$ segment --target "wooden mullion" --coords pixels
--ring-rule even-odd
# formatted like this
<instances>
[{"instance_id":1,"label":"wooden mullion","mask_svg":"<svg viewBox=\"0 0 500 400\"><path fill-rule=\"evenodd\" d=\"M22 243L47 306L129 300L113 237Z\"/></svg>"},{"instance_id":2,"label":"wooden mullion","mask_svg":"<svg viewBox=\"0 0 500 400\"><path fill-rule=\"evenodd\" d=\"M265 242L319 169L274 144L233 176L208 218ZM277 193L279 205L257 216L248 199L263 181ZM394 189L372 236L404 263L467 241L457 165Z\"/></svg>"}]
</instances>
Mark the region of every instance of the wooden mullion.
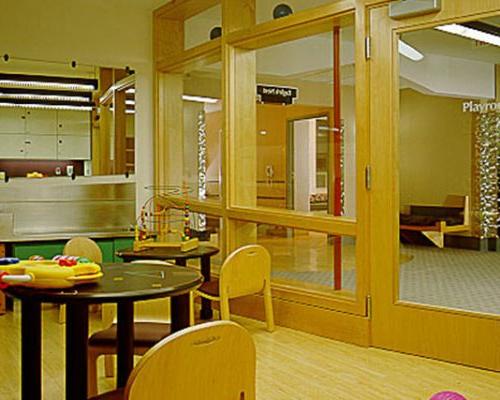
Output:
<instances>
[{"instance_id":1,"label":"wooden mullion","mask_svg":"<svg viewBox=\"0 0 500 400\"><path fill-rule=\"evenodd\" d=\"M221 39L218 38L187 50L182 50L172 57L159 59L156 63L156 69L160 72L181 72L185 73L195 69L221 61Z\"/></svg>"},{"instance_id":2,"label":"wooden mullion","mask_svg":"<svg viewBox=\"0 0 500 400\"><path fill-rule=\"evenodd\" d=\"M227 216L232 219L236 220L274 225L279 225L292 228L338 235L355 237L357 234L357 224L355 220L343 217L324 217L286 210L267 208L248 208L233 206L227 210Z\"/></svg>"},{"instance_id":3,"label":"wooden mullion","mask_svg":"<svg viewBox=\"0 0 500 400\"><path fill-rule=\"evenodd\" d=\"M254 26L228 33L226 37L227 43L237 47L249 49L254 49L268 47L272 45L305 37L329 31L331 31L333 24L344 26L352 24L355 8L353 0L343 0L335 3L296 13L287 17L265 22Z\"/></svg>"}]
</instances>

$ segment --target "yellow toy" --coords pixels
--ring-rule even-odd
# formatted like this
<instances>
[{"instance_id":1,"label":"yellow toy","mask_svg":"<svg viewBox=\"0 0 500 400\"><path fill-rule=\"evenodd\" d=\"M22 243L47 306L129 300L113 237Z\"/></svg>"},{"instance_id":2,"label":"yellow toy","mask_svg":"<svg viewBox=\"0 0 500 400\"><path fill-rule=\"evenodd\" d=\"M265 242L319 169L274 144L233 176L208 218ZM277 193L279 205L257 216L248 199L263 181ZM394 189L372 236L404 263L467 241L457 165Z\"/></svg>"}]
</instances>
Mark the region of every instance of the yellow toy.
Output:
<instances>
[{"instance_id":1,"label":"yellow toy","mask_svg":"<svg viewBox=\"0 0 500 400\"><path fill-rule=\"evenodd\" d=\"M103 274L99 265L92 262L79 263L73 266L61 266L57 261L51 260L26 260L16 264L4 265L0 265L0 283L6 284L11 286L18 285L29 287L45 289L62 289L72 287L76 285L96 282Z\"/></svg>"}]
</instances>

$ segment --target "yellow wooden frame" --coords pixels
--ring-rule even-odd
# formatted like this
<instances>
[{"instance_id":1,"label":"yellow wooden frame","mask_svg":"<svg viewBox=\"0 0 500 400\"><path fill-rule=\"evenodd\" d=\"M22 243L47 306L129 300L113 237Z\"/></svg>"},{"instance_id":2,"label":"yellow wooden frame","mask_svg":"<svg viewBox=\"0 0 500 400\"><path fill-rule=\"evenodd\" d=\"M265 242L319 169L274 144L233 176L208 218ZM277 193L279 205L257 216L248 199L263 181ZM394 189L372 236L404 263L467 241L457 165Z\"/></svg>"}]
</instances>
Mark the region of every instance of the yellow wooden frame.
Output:
<instances>
[{"instance_id":1,"label":"yellow wooden frame","mask_svg":"<svg viewBox=\"0 0 500 400\"><path fill-rule=\"evenodd\" d=\"M156 131L155 184L160 185L167 183L169 162L164 133L169 128L164 115L170 114L165 83L169 76L190 71L200 66L223 60L222 87L225 116L222 143L222 166L223 172L222 192L220 201L190 199L191 210L221 217L223 227L220 238L223 250L223 256L238 246L235 232L245 231L245 224L251 227L252 223L265 223L331 234L357 237L356 253L358 277L356 295L342 291L334 293L320 292L291 285L273 283L273 295L284 301L309 307L319 307L326 312L341 311L333 318L342 325L354 315L361 316L352 323L359 328L357 343L367 344L369 339L367 322L368 264L365 241L367 236L355 220L338 217L326 217L278 209L265 209L252 203L257 196L248 195L241 201L242 192L237 190L238 185L234 184L248 174L248 170L238 177L234 150L244 143L237 143L235 147L233 132L239 131L239 141L255 135L243 135L243 131L254 132L255 119L242 119L248 112L249 105L254 102L254 85L246 80L236 79L233 72L236 66L244 69L249 78L255 69L253 49L296 39L331 30L334 24L345 26L357 19L354 0L344 0L296 13L288 18L255 24L253 0L234 2L223 0L223 36L219 39L208 42L187 50L182 49L183 36L182 27L185 16L194 14L181 12L155 12L156 39L155 62L157 72ZM364 184L363 174L358 172L357 219L366 222L367 205L362 192ZM357 149L366 146L368 129L358 125ZM364 171L367 161L367 151L358 150L357 171ZM175 32L166 48L159 45L158 35L162 32ZM351 329L330 332L330 336L350 341ZM358 43L356 62L364 61L362 43ZM365 81L355 87L357 99L363 94ZM367 121L362 110L355 109L357 121ZM245 88L245 95L235 98L235 86ZM198 13L214 5L215 1L207 1L204 8L199 8ZM356 64L357 74L362 71ZM182 0L177 2L177 6L181 6ZM165 21L173 26L167 27ZM240 108L247 112L240 112Z\"/></svg>"},{"instance_id":2,"label":"yellow wooden frame","mask_svg":"<svg viewBox=\"0 0 500 400\"><path fill-rule=\"evenodd\" d=\"M372 166L375 171L373 177L370 207L370 254L373 266L370 279L373 302L372 343L377 346L500 371L500 338L498 334L500 316L476 313L406 302L399 299L399 167L398 150L399 103L397 95L399 87L397 39L400 33L427 28L442 24L482 18L499 14L498 1L478 0L473 2L465 1L444 2L443 10L435 14L395 21L389 18L387 8L379 4L369 9L372 43L372 59L370 63L370 77L372 84L371 93L377 92L377 96L371 96L370 101L371 118L370 127L373 133L370 148Z\"/></svg>"}]
</instances>

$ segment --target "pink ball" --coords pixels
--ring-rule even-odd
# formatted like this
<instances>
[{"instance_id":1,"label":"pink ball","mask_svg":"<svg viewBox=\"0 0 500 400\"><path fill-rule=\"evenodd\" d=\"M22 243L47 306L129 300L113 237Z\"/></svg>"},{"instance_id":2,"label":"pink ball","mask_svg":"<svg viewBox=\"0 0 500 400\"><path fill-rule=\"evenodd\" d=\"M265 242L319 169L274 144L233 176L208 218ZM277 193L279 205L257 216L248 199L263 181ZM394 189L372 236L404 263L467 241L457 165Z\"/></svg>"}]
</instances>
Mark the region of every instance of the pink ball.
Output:
<instances>
[{"instance_id":1,"label":"pink ball","mask_svg":"<svg viewBox=\"0 0 500 400\"><path fill-rule=\"evenodd\" d=\"M428 400L467 400L464 396L456 392L448 391L444 391L435 394Z\"/></svg>"}]
</instances>

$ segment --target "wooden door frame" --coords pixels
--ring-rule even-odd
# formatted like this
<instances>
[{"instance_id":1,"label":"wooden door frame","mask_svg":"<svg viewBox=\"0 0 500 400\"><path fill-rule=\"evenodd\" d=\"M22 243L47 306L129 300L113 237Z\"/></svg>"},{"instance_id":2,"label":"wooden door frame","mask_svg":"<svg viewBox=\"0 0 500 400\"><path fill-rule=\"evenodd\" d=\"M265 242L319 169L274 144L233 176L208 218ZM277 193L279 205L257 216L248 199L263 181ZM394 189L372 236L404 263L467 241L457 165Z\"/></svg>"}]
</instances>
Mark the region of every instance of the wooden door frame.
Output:
<instances>
[{"instance_id":1,"label":"wooden door frame","mask_svg":"<svg viewBox=\"0 0 500 400\"><path fill-rule=\"evenodd\" d=\"M500 316L481 314L404 302L398 299L399 276L398 272L399 256L399 158L398 152L399 100L398 93L399 87L397 35L405 31L429 28L435 25L487 17L500 13L498 2L487 0L465 1L443 0L443 9L439 13L396 21L389 18L387 3L366 10L371 32L370 87L370 156L373 173L372 186L370 197L370 241L372 310L371 341L374 346L500 371Z\"/></svg>"}]
</instances>

